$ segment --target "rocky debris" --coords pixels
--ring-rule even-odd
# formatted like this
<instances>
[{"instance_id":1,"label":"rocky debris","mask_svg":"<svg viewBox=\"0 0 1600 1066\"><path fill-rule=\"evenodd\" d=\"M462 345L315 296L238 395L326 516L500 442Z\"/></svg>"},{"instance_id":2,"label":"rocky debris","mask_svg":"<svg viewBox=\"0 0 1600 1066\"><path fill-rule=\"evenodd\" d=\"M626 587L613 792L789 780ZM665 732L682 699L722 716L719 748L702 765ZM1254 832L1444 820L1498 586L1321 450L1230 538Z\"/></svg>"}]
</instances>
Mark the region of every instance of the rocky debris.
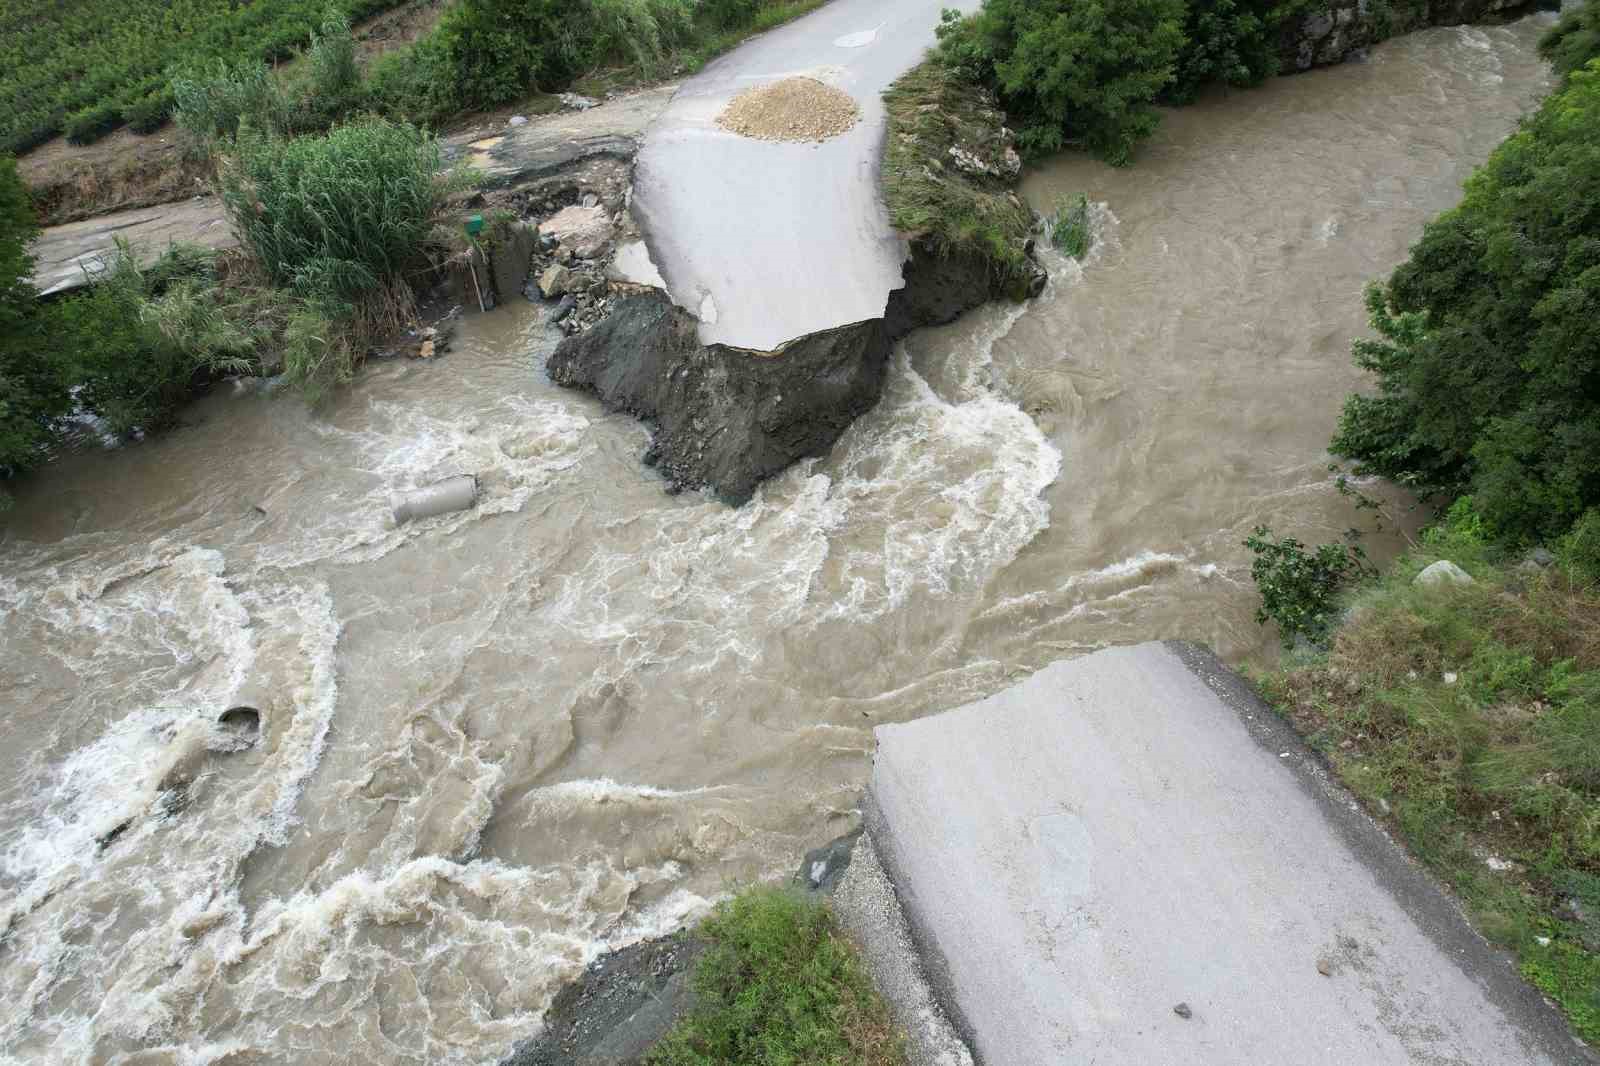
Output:
<instances>
[{"instance_id":1,"label":"rocky debris","mask_svg":"<svg viewBox=\"0 0 1600 1066\"><path fill-rule=\"evenodd\" d=\"M558 99L564 107L571 110L586 111L597 106L599 102L591 98L573 92L563 92L558 94Z\"/></svg>"},{"instance_id":2,"label":"rocky debris","mask_svg":"<svg viewBox=\"0 0 1600 1066\"><path fill-rule=\"evenodd\" d=\"M510 127L519 127L527 124L529 120L526 116L520 115L513 115L508 119L507 124Z\"/></svg>"},{"instance_id":3,"label":"rocky debris","mask_svg":"<svg viewBox=\"0 0 1600 1066\"><path fill-rule=\"evenodd\" d=\"M858 828L821 847L807 852L793 879L794 883L811 893L832 894L846 874L862 829Z\"/></svg>"},{"instance_id":4,"label":"rocky debris","mask_svg":"<svg viewBox=\"0 0 1600 1066\"><path fill-rule=\"evenodd\" d=\"M1183 1019L1188 1020L1192 1018L1193 1014L1192 1008L1185 1002L1180 1002L1172 1008L1174 1014Z\"/></svg>"},{"instance_id":5,"label":"rocky debris","mask_svg":"<svg viewBox=\"0 0 1600 1066\"><path fill-rule=\"evenodd\" d=\"M1003 179L1013 179L1020 173L1022 162L1008 136L987 153L987 157L963 145L952 145L947 151L957 169L965 173ZM1002 127L1002 134L1009 135L1011 131Z\"/></svg>"},{"instance_id":6,"label":"rocky debris","mask_svg":"<svg viewBox=\"0 0 1600 1066\"><path fill-rule=\"evenodd\" d=\"M760 140L797 142L826 140L848 131L860 118L860 108L847 93L809 77L791 77L747 90L735 97L716 119L717 125L731 132Z\"/></svg>"},{"instance_id":7,"label":"rocky debris","mask_svg":"<svg viewBox=\"0 0 1600 1066\"><path fill-rule=\"evenodd\" d=\"M566 207L539 225L538 232L541 239L569 249L574 257L581 259L594 259L604 254L609 248L614 232L614 224L610 214L592 193L587 195L588 202Z\"/></svg>"},{"instance_id":8,"label":"rocky debris","mask_svg":"<svg viewBox=\"0 0 1600 1066\"><path fill-rule=\"evenodd\" d=\"M574 274L565 266L558 264L551 264L542 274L539 279L539 288L543 296L547 299L552 299L568 293Z\"/></svg>"},{"instance_id":9,"label":"rocky debris","mask_svg":"<svg viewBox=\"0 0 1600 1066\"><path fill-rule=\"evenodd\" d=\"M1439 560L1425 568L1415 577L1414 584L1423 587L1436 587L1447 584L1454 585L1471 585L1474 579L1464 570L1456 564L1448 560Z\"/></svg>"},{"instance_id":10,"label":"rocky debris","mask_svg":"<svg viewBox=\"0 0 1600 1066\"><path fill-rule=\"evenodd\" d=\"M500 1066L635 1066L694 1000L690 979L693 964L705 949L706 942L685 931L668 937L642 942L604 955L557 995L546 1014L540 1035L519 1045Z\"/></svg>"}]
</instances>

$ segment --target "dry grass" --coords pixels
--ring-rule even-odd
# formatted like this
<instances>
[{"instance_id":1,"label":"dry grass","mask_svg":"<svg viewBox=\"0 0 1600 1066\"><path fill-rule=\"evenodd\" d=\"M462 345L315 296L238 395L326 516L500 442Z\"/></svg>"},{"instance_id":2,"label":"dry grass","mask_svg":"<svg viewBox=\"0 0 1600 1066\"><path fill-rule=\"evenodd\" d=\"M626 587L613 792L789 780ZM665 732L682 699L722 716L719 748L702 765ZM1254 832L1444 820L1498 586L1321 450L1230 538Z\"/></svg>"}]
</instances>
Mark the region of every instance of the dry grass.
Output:
<instances>
[{"instance_id":1,"label":"dry grass","mask_svg":"<svg viewBox=\"0 0 1600 1066\"><path fill-rule=\"evenodd\" d=\"M1031 271L1025 247L1034 224L1033 214L1010 189L1015 176L1004 176L1006 143L999 137L1005 118L987 90L962 81L934 58L905 73L885 94L888 128L882 172L883 188L892 226L909 237L921 241L941 255L973 256L987 263L1002 292L1026 283ZM971 172L954 164L952 148L989 163L997 173Z\"/></svg>"}]
</instances>

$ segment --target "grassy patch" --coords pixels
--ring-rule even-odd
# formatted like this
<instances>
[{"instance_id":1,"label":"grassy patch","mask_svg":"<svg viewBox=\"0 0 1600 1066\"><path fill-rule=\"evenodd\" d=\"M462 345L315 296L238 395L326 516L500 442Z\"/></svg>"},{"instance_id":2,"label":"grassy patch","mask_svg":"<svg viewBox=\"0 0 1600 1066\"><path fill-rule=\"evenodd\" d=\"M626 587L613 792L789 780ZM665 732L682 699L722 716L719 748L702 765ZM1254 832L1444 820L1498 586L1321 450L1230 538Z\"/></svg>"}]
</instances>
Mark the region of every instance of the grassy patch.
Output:
<instances>
[{"instance_id":1,"label":"grassy patch","mask_svg":"<svg viewBox=\"0 0 1600 1066\"><path fill-rule=\"evenodd\" d=\"M1085 194L1080 194L1076 199L1063 198L1058 204L1051 227L1051 235L1056 248L1064 254L1080 260L1086 255L1092 244L1089 216L1089 205Z\"/></svg>"},{"instance_id":2,"label":"grassy patch","mask_svg":"<svg viewBox=\"0 0 1600 1066\"><path fill-rule=\"evenodd\" d=\"M1335 632L1327 654L1262 677L1264 692L1331 761L1347 784L1400 833L1417 856L1459 893L1476 925L1491 940L1516 952L1523 975L1561 1006L1581 1038L1600 1042L1600 591L1571 556L1544 571L1506 566L1473 531L1447 525L1352 599L1350 620ZM1446 555L1475 574L1472 585L1419 588L1411 580L1425 564Z\"/></svg>"},{"instance_id":3,"label":"grassy patch","mask_svg":"<svg viewBox=\"0 0 1600 1066\"><path fill-rule=\"evenodd\" d=\"M901 232L932 247L940 255L971 255L988 262L1002 290L1024 283L1030 272L1025 246L1033 225L1033 214L1011 191L1012 178L1005 176L1005 143L999 135L1005 121L990 93L964 81L938 60L928 60L899 78L884 95L888 116L888 133L882 171L883 188L892 226ZM952 148L990 168L989 172L958 166Z\"/></svg>"},{"instance_id":4,"label":"grassy patch","mask_svg":"<svg viewBox=\"0 0 1600 1066\"><path fill-rule=\"evenodd\" d=\"M904 1066L900 1040L855 951L839 931L827 906L777 888L756 888L723 903L699 930L712 944L698 962L694 977L697 1005L646 1058L647 1066Z\"/></svg>"}]
</instances>

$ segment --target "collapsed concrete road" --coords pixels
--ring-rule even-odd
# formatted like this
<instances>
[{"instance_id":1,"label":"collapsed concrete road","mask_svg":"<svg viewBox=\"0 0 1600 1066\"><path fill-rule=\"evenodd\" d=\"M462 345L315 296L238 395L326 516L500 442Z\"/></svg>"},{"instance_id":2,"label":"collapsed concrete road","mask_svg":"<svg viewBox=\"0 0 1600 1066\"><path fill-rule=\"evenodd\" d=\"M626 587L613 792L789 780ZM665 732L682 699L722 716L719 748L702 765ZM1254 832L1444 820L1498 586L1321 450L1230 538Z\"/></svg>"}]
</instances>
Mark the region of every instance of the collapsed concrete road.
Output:
<instances>
[{"instance_id":1,"label":"collapsed concrete road","mask_svg":"<svg viewBox=\"0 0 1600 1066\"><path fill-rule=\"evenodd\" d=\"M766 352L809 334L883 317L889 292L902 286L903 243L889 225L879 188L879 159L886 119L881 93L894 79L916 64L934 40L941 7L975 10L976 0L942 4L928 0L835 0L820 9L744 44L684 83L658 121L646 132L636 165L634 210L675 302L698 317L700 341ZM861 111L861 121L845 134L823 142L779 143L740 136L716 126L715 117L742 90L791 76L809 76L851 94Z\"/></svg>"},{"instance_id":2,"label":"collapsed concrete road","mask_svg":"<svg viewBox=\"0 0 1600 1066\"><path fill-rule=\"evenodd\" d=\"M1279 718L1208 653L1189 645L1149 643L1057 663L993 697L934 717L879 728L868 821L944 1005L985 1066L1279 1064L1347 1066L1569 1064L1599 1062L1500 954L1471 931L1458 909L1362 810Z\"/></svg>"}]
</instances>

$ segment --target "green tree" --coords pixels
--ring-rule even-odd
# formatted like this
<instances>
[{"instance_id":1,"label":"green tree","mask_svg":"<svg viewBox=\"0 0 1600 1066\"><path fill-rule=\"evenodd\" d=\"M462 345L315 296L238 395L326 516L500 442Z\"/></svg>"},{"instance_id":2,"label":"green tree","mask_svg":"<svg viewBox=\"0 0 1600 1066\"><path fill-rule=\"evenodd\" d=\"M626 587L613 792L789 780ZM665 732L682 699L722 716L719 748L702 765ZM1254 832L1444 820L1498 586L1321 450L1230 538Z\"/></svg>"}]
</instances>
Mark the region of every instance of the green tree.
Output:
<instances>
[{"instance_id":1,"label":"green tree","mask_svg":"<svg viewBox=\"0 0 1600 1066\"><path fill-rule=\"evenodd\" d=\"M942 55L970 78L993 88L1019 129L1019 144L1032 153L1049 152L1070 144L1080 145L1117 166L1127 163L1136 144L1155 130L1159 119L1152 102L1172 78L1183 36L1184 0L987 0L980 12L963 20L949 11L940 30Z\"/></svg>"},{"instance_id":2,"label":"green tree","mask_svg":"<svg viewBox=\"0 0 1600 1066\"><path fill-rule=\"evenodd\" d=\"M1541 39L1538 46L1540 54L1550 62L1556 73L1564 78L1574 71L1583 69L1592 60L1600 56L1600 4L1583 4L1563 14L1559 21Z\"/></svg>"},{"instance_id":3,"label":"green tree","mask_svg":"<svg viewBox=\"0 0 1600 1066\"><path fill-rule=\"evenodd\" d=\"M1358 462L1358 468L1449 498L1469 492L1492 537L1505 542L1557 537L1600 498L1600 59L1571 74L1566 88L1555 94L1469 179L1463 203L1430 223L1405 263L1367 297L1376 340L1356 342L1356 363L1376 375L1377 393L1348 399L1331 450Z\"/></svg>"},{"instance_id":4,"label":"green tree","mask_svg":"<svg viewBox=\"0 0 1600 1066\"><path fill-rule=\"evenodd\" d=\"M27 245L38 234L29 196L11 158L0 158L0 475L30 468L43 459L56 439L56 422L71 411L70 378L42 343L37 324L37 294L30 281L34 264ZM0 489L0 507L10 498Z\"/></svg>"},{"instance_id":5,"label":"green tree","mask_svg":"<svg viewBox=\"0 0 1600 1066\"><path fill-rule=\"evenodd\" d=\"M1204 85L1219 82L1236 87L1254 87L1278 73L1280 40L1284 23L1304 9L1304 0L1190 0L1184 25L1185 42L1176 60L1174 77L1162 94L1165 102L1183 104L1192 102Z\"/></svg>"}]
</instances>

